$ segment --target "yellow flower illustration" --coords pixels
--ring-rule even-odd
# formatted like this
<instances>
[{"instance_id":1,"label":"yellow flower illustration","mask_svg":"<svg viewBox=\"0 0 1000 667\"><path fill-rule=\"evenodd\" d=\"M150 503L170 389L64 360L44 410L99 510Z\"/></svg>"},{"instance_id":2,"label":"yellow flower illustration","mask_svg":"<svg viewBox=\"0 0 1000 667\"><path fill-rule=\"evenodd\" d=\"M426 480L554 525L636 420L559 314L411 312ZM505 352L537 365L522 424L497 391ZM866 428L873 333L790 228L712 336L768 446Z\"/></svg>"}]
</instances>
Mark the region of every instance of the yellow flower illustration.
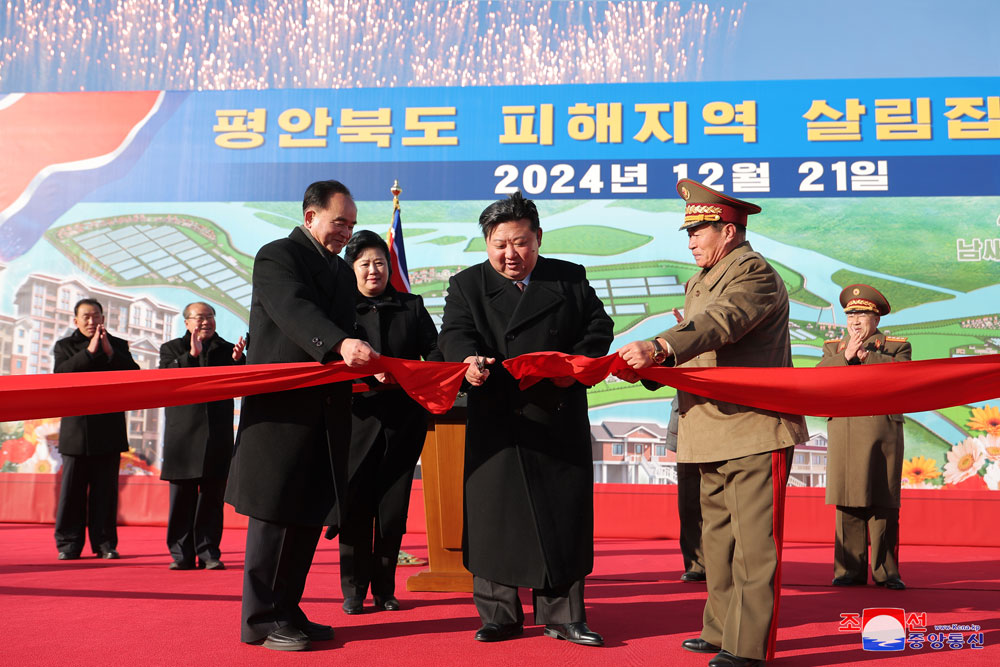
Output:
<instances>
[{"instance_id":1,"label":"yellow flower illustration","mask_svg":"<svg viewBox=\"0 0 1000 667\"><path fill-rule=\"evenodd\" d=\"M946 453L947 462L944 467L944 480L946 484L956 484L976 474L982 466L986 459L980 440L976 438L968 438L961 443L954 445L952 449Z\"/></svg>"},{"instance_id":2,"label":"yellow flower illustration","mask_svg":"<svg viewBox=\"0 0 1000 667\"><path fill-rule=\"evenodd\" d=\"M966 424L967 428L974 431L984 431L991 435L1000 435L1000 408L991 405L987 405L983 408L972 408L972 416Z\"/></svg>"},{"instance_id":3,"label":"yellow flower illustration","mask_svg":"<svg viewBox=\"0 0 1000 667\"><path fill-rule=\"evenodd\" d=\"M937 478L941 476L941 472L937 469L937 462L933 459L929 459L922 456L916 456L911 459L903 462L902 476L908 485L916 485L931 479Z\"/></svg>"}]
</instances>

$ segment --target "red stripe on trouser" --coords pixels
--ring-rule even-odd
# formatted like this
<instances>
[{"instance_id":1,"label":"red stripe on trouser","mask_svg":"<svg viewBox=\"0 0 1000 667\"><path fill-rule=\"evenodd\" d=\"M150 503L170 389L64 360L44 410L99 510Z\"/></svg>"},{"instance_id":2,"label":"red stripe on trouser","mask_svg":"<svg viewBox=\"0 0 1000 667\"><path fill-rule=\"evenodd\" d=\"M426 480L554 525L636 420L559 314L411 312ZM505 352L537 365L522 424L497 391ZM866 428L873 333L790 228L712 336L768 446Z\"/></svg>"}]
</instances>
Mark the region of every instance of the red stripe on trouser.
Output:
<instances>
[{"instance_id":1,"label":"red stripe on trouser","mask_svg":"<svg viewBox=\"0 0 1000 667\"><path fill-rule=\"evenodd\" d=\"M767 645L765 660L774 660L781 586L782 554L783 537L784 509L788 469L787 464L788 448L772 452L772 481L773 495L772 518L772 532L775 545L777 560L773 584L774 598L770 629Z\"/></svg>"}]
</instances>

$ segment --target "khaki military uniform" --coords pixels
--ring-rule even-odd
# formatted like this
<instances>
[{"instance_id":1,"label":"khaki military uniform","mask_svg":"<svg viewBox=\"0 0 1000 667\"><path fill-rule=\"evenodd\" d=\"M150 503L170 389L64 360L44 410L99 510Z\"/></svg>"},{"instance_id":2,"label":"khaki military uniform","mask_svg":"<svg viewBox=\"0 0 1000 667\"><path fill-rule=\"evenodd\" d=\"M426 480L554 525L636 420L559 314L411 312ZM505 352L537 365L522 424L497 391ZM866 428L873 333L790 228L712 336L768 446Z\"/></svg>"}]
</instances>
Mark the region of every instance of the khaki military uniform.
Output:
<instances>
[{"instance_id":1,"label":"khaki military uniform","mask_svg":"<svg viewBox=\"0 0 1000 667\"><path fill-rule=\"evenodd\" d=\"M678 392L679 414L678 461L700 463L704 553L708 592L700 638L740 657L762 659L773 657L780 584L780 567L785 486L791 465L791 448L809 438L803 418ZM710 269L703 269L686 284L685 320L660 336L668 342L676 365L687 367L791 367L788 296L783 282L770 265L744 241Z\"/></svg>"},{"instance_id":2,"label":"khaki military uniform","mask_svg":"<svg viewBox=\"0 0 1000 667\"><path fill-rule=\"evenodd\" d=\"M861 585L867 582L869 540L871 544L871 572L876 583L899 578L898 561L898 522L902 465L904 456L903 414L832 418L828 422L829 446L828 450L826 503L837 505L836 539L834 567L836 578L848 578ZM849 333L841 340L828 341L824 346L820 366L841 366L861 363L868 364L911 360L912 349L906 339L888 336L877 330L863 343L868 355L862 363L855 359L848 363L844 353L850 338Z\"/></svg>"}]
</instances>

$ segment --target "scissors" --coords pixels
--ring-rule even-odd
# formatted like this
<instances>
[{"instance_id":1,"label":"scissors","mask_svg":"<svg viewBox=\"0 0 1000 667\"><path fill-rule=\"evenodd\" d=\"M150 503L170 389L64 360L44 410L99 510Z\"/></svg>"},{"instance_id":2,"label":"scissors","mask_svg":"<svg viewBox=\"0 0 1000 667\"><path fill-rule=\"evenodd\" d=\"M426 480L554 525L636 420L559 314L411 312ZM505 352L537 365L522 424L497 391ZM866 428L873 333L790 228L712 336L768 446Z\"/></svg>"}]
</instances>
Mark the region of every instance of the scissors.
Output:
<instances>
[{"instance_id":1,"label":"scissors","mask_svg":"<svg viewBox=\"0 0 1000 667\"><path fill-rule=\"evenodd\" d=\"M484 372L485 368L485 357L480 356L476 350L475 354L477 370L480 373Z\"/></svg>"}]
</instances>

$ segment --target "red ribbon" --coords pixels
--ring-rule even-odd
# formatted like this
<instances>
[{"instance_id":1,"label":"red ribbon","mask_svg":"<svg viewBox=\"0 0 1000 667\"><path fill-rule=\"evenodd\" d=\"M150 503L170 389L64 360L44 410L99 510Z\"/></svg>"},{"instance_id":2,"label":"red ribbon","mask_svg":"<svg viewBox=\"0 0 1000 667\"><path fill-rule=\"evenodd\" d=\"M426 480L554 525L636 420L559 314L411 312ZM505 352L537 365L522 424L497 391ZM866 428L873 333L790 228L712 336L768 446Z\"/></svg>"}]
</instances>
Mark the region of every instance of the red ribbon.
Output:
<instances>
[{"instance_id":1,"label":"red ribbon","mask_svg":"<svg viewBox=\"0 0 1000 667\"><path fill-rule=\"evenodd\" d=\"M363 368L349 369L342 361L329 364L302 363L10 376L0 377L0 421L112 412L203 402L352 380L381 372L391 373L405 392L430 411L439 415L451 408L467 368L467 364L413 361L382 356ZM920 412L1000 397L1000 355L982 356L842 367L792 368L650 368L637 372L641 377L700 396L783 413L833 417ZM628 367L617 355L596 358L541 351L502 362L524 389L544 378L572 377L587 385L595 385L611 373Z\"/></svg>"},{"instance_id":2,"label":"red ribbon","mask_svg":"<svg viewBox=\"0 0 1000 667\"><path fill-rule=\"evenodd\" d=\"M413 361L382 356L365 367L350 369L342 361L324 365L309 363L260 364L241 366L184 368L29 375L0 377L0 421L5 421L124 411L205 402L255 394L295 389L333 382L348 381L381 372L391 373L405 392L431 412L441 414L451 409L468 364Z\"/></svg>"},{"instance_id":3,"label":"red ribbon","mask_svg":"<svg viewBox=\"0 0 1000 667\"><path fill-rule=\"evenodd\" d=\"M927 411L1000 397L1000 355L980 356L865 365L809 368L688 367L680 368L654 367L636 372L642 378L708 398L782 413L828 417L862 416ZM553 352L542 352L524 355L505 361L505 366L524 388L542 379L572 376L589 386L595 384L614 371L629 367L616 355L592 358Z\"/></svg>"}]
</instances>

